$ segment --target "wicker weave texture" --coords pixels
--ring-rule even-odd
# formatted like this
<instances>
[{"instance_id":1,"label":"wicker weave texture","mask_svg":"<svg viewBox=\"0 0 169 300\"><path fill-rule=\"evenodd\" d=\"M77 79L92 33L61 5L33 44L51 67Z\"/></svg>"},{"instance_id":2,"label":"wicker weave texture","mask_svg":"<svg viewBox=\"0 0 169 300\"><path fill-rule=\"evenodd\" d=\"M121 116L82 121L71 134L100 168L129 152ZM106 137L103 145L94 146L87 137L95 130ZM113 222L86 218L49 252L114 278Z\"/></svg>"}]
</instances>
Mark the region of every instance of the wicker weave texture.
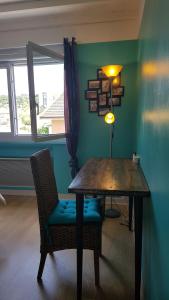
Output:
<instances>
[{"instance_id":1,"label":"wicker weave texture","mask_svg":"<svg viewBox=\"0 0 169 300\"><path fill-rule=\"evenodd\" d=\"M59 250L76 248L76 225L53 225L49 227L47 232L46 226L49 214L55 206L58 201L58 197L57 188L54 175L50 153L48 149L44 149L36 153L31 156L31 164L34 182L36 191L38 208L39 216L40 229L41 239L41 252L49 252ZM84 225L83 233L83 237L84 241L83 245L85 249L97 250L101 248L101 222L95 222L93 223L88 223Z\"/></svg>"}]
</instances>

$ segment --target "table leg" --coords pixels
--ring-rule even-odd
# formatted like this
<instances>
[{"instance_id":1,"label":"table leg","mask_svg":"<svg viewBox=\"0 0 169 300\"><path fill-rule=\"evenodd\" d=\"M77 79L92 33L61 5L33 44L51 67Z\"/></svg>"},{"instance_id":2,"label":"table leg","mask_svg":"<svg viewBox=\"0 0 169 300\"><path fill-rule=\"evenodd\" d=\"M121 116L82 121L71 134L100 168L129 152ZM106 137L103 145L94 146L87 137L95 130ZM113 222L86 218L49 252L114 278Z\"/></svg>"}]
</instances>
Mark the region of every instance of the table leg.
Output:
<instances>
[{"instance_id":1,"label":"table leg","mask_svg":"<svg viewBox=\"0 0 169 300\"><path fill-rule=\"evenodd\" d=\"M135 227L135 300L140 300L140 296L141 278L141 265L142 247L142 225L143 207L143 198L141 197L135 197L134 202L134 209Z\"/></svg>"},{"instance_id":2,"label":"table leg","mask_svg":"<svg viewBox=\"0 0 169 300\"><path fill-rule=\"evenodd\" d=\"M129 198L129 230L132 231L132 223L133 209L133 198L131 195Z\"/></svg>"},{"instance_id":3,"label":"table leg","mask_svg":"<svg viewBox=\"0 0 169 300\"><path fill-rule=\"evenodd\" d=\"M77 225L76 229L77 235L77 300L81 300L82 298L82 274L83 256L83 213L84 199L84 195L82 194L76 194L76 219Z\"/></svg>"}]
</instances>

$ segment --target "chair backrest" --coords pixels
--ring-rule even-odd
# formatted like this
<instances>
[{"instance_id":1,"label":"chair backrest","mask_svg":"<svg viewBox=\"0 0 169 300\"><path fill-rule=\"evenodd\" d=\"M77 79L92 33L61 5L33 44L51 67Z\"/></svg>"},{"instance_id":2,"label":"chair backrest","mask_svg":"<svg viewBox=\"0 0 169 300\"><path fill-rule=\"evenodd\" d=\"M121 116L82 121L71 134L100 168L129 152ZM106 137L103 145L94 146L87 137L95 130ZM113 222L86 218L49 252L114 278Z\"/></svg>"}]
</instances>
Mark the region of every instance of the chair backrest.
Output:
<instances>
[{"instance_id":1,"label":"chair backrest","mask_svg":"<svg viewBox=\"0 0 169 300\"><path fill-rule=\"evenodd\" d=\"M49 149L45 149L40 151L33 154L30 159L32 171L34 182L37 198L40 225L42 225L46 224L48 216L59 200L58 201L58 196L56 183L53 169L52 165L52 161L50 155Z\"/></svg>"}]
</instances>

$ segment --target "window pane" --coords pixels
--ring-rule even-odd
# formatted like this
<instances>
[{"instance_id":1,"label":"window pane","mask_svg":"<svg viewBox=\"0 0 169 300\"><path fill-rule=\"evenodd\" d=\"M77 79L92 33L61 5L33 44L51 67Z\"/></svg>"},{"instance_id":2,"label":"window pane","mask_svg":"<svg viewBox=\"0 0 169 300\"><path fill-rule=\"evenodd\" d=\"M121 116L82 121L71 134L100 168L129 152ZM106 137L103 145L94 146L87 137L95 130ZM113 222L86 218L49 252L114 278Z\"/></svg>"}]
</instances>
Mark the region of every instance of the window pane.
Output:
<instances>
[{"instance_id":1,"label":"window pane","mask_svg":"<svg viewBox=\"0 0 169 300\"><path fill-rule=\"evenodd\" d=\"M34 63L34 76L35 94L35 98L37 106L36 112L37 116L37 134L52 134L63 133L65 132L64 115L64 95L63 97L64 89L64 68L63 64L38 64Z\"/></svg>"},{"instance_id":2,"label":"window pane","mask_svg":"<svg viewBox=\"0 0 169 300\"><path fill-rule=\"evenodd\" d=\"M15 84L16 100L17 117L18 125L18 134L31 134L31 129L30 110L29 100L28 85L27 66L15 66L14 69Z\"/></svg>"},{"instance_id":3,"label":"window pane","mask_svg":"<svg viewBox=\"0 0 169 300\"><path fill-rule=\"evenodd\" d=\"M9 103L8 87L7 74L7 69L0 69L0 132L11 132L10 116Z\"/></svg>"}]
</instances>

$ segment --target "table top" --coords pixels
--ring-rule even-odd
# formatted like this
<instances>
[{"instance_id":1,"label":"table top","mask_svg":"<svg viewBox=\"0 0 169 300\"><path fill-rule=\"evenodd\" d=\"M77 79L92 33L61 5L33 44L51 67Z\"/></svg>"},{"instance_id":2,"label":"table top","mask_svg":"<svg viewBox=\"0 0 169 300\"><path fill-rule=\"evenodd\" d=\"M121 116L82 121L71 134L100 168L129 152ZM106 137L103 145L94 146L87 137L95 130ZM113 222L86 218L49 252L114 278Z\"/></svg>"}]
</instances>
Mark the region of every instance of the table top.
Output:
<instances>
[{"instance_id":1,"label":"table top","mask_svg":"<svg viewBox=\"0 0 169 300\"><path fill-rule=\"evenodd\" d=\"M124 159L96 158L92 158L86 162L74 179L67 190L72 193L94 194L107 195L138 196L149 196L150 194L149 188L145 178L142 170L140 166L136 164L130 159Z\"/></svg>"}]
</instances>

